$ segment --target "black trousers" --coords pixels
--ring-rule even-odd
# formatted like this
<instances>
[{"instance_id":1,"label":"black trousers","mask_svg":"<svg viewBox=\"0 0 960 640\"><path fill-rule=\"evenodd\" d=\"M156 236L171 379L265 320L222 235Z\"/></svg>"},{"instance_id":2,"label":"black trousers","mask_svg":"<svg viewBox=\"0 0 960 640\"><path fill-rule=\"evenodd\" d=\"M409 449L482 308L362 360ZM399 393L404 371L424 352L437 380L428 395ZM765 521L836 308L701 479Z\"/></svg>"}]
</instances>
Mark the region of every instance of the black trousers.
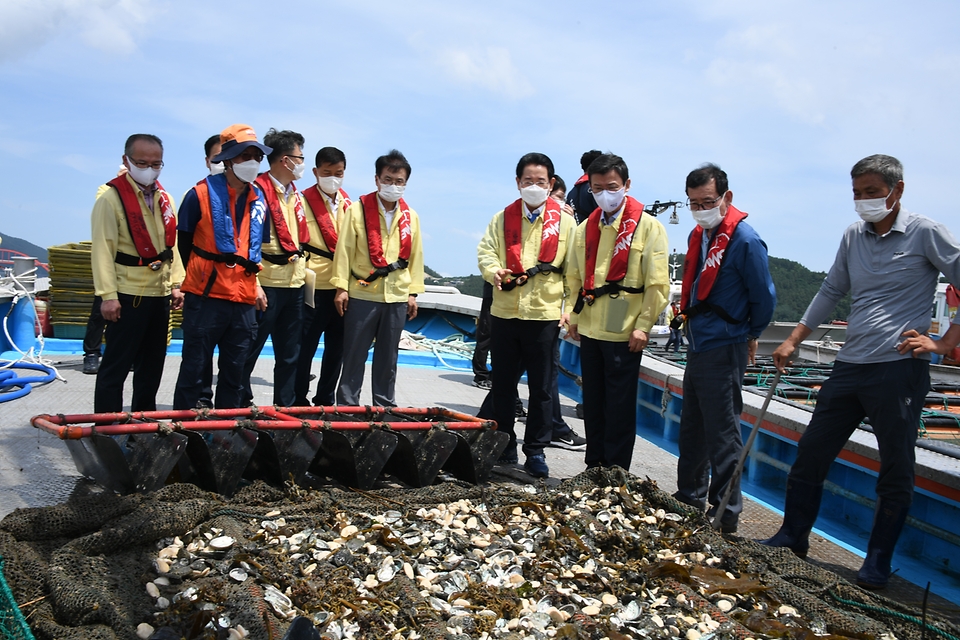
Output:
<instances>
[{"instance_id":1,"label":"black trousers","mask_svg":"<svg viewBox=\"0 0 960 640\"><path fill-rule=\"evenodd\" d=\"M295 383L300 350L301 328L301 315L303 304L303 288L290 288L264 287L268 307L258 316L256 336L244 366L243 377L245 389L245 400L248 405L253 399L253 395L250 377L268 336L272 338L275 361L273 387L273 404L280 407L294 406L296 401L295 390Z\"/></svg>"},{"instance_id":2,"label":"black trousers","mask_svg":"<svg viewBox=\"0 0 960 640\"><path fill-rule=\"evenodd\" d=\"M864 417L868 417L877 440L880 459L880 470L876 486L877 497L896 504L908 505L912 503L915 474L915 448L925 397L930 388L929 360L907 358L889 362L870 364L835 362L831 375L821 388L814 413L798 444L797 457L788 476L814 484L822 484L826 478L831 464Z\"/></svg>"},{"instance_id":3,"label":"black trousers","mask_svg":"<svg viewBox=\"0 0 960 640\"><path fill-rule=\"evenodd\" d=\"M308 406L309 380L313 361L322 334L324 338L324 348L320 374L313 402L315 406L330 406L335 404L337 387L342 368L344 341L344 321L337 311L334 304L336 289L317 289L314 295L314 308L304 304L302 310L302 328L300 349L295 386L296 405L301 406Z\"/></svg>"},{"instance_id":4,"label":"black trousers","mask_svg":"<svg viewBox=\"0 0 960 640\"><path fill-rule=\"evenodd\" d=\"M243 367L257 331L254 305L185 293L182 328L183 332L183 349L181 367L174 395L174 409L194 409L202 391L208 384L205 379L205 370L212 370L212 360L215 348L219 348L217 387L215 401L215 408L239 408L244 406Z\"/></svg>"},{"instance_id":5,"label":"black trousers","mask_svg":"<svg viewBox=\"0 0 960 640\"><path fill-rule=\"evenodd\" d=\"M580 348L585 436L587 440L585 462L588 467L600 466L607 467L617 465L629 471L636 437L636 408L639 372L642 352L631 353L626 342L612 342L581 336Z\"/></svg>"},{"instance_id":6,"label":"black trousers","mask_svg":"<svg viewBox=\"0 0 960 640\"><path fill-rule=\"evenodd\" d=\"M472 361L472 366L476 381L490 379L490 372L487 367L487 361L491 343L491 310L493 295L493 287L489 282L484 282L481 307L477 322L475 350Z\"/></svg>"},{"instance_id":7,"label":"black trousers","mask_svg":"<svg viewBox=\"0 0 960 640\"><path fill-rule=\"evenodd\" d=\"M86 328L83 344L84 355L89 355L93 354L100 356L103 343L103 338L105 326L105 320L101 314L101 309L102 298L95 295L92 305Z\"/></svg>"},{"instance_id":8,"label":"black trousers","mask_svg":"<svg viewBox=\"0 0 960 640\"><path fill-rule=\"evenodd\" d=\"M106 345L96 381L94 396L94 412L118 412L123 410L123 387L132 364L134 376L131 411L156 411L156 395L160 385L166 353L170 304L170 296L152 297L133 296L121 293L117 295L121 306L119 321L106 323Z\"/></svg>"},{"instance_id":9,"label":"black trousers","mask_svg":"<svg viewBox=\"0 0 960 640\"><path fill-rule=\"evenodd\" d=\"M529 395L528 415L524 435L523 453L528 456L542 453L551 438L553 415L552 381L554 349L559 333L558 322L553 320L534 320L506 319L491 317L492 392L495 418L499 429L511 436L511 447L516 445L514 426L517 391L517 372L523 368L527 370Z\"/></svg>"}]
</instances>

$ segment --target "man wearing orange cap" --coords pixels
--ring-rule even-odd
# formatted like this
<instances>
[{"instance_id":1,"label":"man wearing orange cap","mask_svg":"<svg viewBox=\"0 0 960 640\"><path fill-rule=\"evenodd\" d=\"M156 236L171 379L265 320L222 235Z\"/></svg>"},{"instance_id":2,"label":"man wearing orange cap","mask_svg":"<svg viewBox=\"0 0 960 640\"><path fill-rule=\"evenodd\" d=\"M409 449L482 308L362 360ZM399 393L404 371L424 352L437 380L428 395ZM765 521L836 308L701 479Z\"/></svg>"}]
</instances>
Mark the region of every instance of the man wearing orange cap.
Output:
<instances>
[{"instance_id":1,"label":"man wearing orange cap","mask_svg":"<svg viewBox=\"0 0 960 640\"><path fill-rule=\"evenodd\" d=\"M174 396L174 409L187 409L196 407L204 384L203 375L204 367L212 358L215 346L219 348L219 368L215 404L215 408L236 408L244 405L243 367L256 335L257 275L261 268L261 245L264 240L264 224L267 207L263 191L254 183L259 173L260 162L272 149L258 142L254 130L247 125L235 124L220 134L221 150L211 161L224 163L224 173L208 176L187 193L182 204L179 225L179 249L187 271L181 288L185 295L183 319L183 358Z\"/></svg>"},{"instance_id":2,"label":"man wearing orange cap","mask_svg":"<svg viewBox=\"0 0 960 640\"><path fill-rule=\"evenodd\" d=\"M179 308L183 301L178 286L183 277L183 269L175 249L177 221L172 200L157 181L163 165L163 147L159 138L149 134L134 134L127 139L122 162L127 171L107 183L102 196L97 198L91 215L92 231L91 264L96 295L102 298L101 313L106 322L106 347L97 376L94 398L94 412L120 412L123 408L122 394L125 381L132 365L134 370L132 411L156 411L156 396L161 380L165 356L170 307Z\"/></svg>"}]
</instances>

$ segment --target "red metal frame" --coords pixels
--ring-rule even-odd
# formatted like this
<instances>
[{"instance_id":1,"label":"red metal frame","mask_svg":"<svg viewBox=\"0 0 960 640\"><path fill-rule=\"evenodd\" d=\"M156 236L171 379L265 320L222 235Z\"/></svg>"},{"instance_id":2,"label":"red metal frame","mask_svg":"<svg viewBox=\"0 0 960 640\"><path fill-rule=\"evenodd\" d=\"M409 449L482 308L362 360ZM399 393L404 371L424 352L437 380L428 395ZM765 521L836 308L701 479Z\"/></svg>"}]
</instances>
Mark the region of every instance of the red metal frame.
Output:
<instances>
[{"instance_id":1,"label":"red metal frame","mask_svg":"<svg viewBox=\"0 0 960 640\"><path fill-rule=\"evenodd\" d=\"M250 428L266 430L290 430L306 428L316 430L359 431L377 428L400 431L421 431L436 428L456 430L496 429L497 423L443 408L402 408L363 406L327 407L284 407L263 406L233 409L181 410L87 414L40 414L31 419L32 425L66 440L101 435L123 435L155 433L168 430L179 431L211 431ZM353 421L340 421L304 418L298 416L318 416L357 416ZM386 421L388 416L410 419L402 422Z\"/></svg>"}]
</instances>

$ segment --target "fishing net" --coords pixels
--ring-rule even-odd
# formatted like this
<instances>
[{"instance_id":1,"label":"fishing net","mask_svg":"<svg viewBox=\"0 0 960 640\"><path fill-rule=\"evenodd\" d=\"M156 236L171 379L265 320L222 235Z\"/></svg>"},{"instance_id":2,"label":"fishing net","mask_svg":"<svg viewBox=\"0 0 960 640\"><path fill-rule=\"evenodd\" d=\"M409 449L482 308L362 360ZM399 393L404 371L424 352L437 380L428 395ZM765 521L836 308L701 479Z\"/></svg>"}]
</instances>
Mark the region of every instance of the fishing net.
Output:
<instances>
[{"instance_id":1,"label":"fishing net","mask_svg":"<svg viewBox=\"0 0 960 640\"><path fill-rule=\"evenodd\" d=\"M800 560L787 551L715 534L701 515L659 490L655 483L615 470L593 469L554 487L504 484L470 485L449 481L421 489L386 488L365 492L332 487L275 489L261 483L249 484L229 500L191 485L171 485L152 494L128 496L77 492L65 505L17 510L0 522L0 548L12 592L37 638L73 639L154 637L159 638L281 638L296 615L307 616L327 638L686 638L810 637L809 633L865 639L891 633L902 639L921 638L921 626L907 618L917 613L846 582L828 571ZM955 638L958 629L930 616L926 637Z\"/></svg>"}]
</instances>

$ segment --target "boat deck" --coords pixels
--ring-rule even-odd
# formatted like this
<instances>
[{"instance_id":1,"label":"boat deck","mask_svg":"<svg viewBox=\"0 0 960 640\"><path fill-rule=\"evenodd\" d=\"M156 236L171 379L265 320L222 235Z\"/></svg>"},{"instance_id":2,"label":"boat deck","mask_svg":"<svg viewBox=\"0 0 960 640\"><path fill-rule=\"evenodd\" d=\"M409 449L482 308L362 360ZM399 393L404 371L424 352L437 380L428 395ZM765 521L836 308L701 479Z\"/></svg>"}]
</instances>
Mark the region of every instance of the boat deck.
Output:
<instances>
[{"instance_id":1,"label":"boat deck","mask_svg":"<svg viewBox=\"0 0 960 640\"><path fill-rule=\"evenodd\" d=\"M81 374L82 355L54 357L56 365L66 381L37 388L25 398L0 405L0 518L17 508L52 505L66 500L79 482L87 482L80 478L65 446L55 438L32 427L29 418L40 413L81 413L91 411L95 377ZM405 406L441 406L472 414L477 411L486 392L472 386L472 373L421 366L402 366L398 374L397 402ZM655 480L667 493L675 490L676 456L639 436L634 449L632 473ZM854 580L862 558L816 533L811 540L810 560L849 580ZM747 539L770 537L780 525L781 513L759 502L747 499L740 523L739 535ZM584 470L583 453L551 448L547 450L547 460L551 470L550 484L574 476ZM266 405L272 400L272 358L261 358L252 377L256 404ZM896 576L883 594L919 610L923 589ZM168 356L159 396L161 409L168 409L180 363L179 357ZM960 604L931 595L930 609L960 623ZM496 480L527 483L535 481L518 467L507 468L497 467ZM578 433L583 434L583 422L575 417L574 401L565 397L561 401L565 419ZM370 387L366 381L363 399L369 399ZM125 397L130 399L131 375ZM518 433L522 434L522 425L518 425Z\"/></svg>"}]
</instances>

